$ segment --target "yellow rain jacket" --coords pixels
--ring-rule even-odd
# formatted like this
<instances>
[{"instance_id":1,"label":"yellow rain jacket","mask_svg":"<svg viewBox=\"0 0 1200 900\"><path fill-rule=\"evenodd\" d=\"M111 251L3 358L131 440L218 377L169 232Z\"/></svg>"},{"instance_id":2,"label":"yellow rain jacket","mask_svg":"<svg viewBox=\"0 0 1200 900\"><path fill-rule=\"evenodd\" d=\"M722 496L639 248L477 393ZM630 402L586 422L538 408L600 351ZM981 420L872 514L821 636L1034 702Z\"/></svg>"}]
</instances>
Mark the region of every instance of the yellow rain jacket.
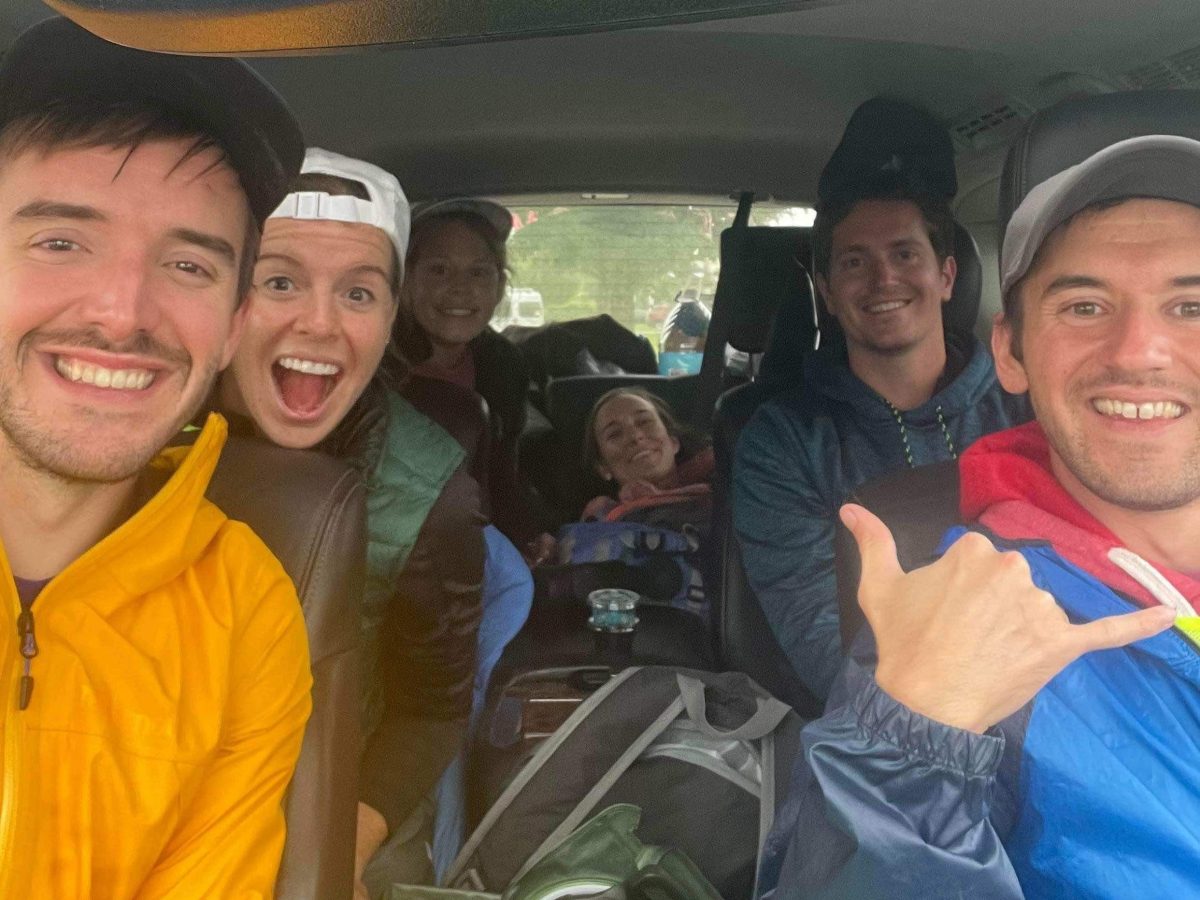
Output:
<instances>
[{"instance_id":1,"label":"yellow rain jacket","mask_svg":"<svg viewBox=\"0 0 1200 900\"><path fill-rule=\"evenodd\" d=\"M271 896L284 841L283 796L294 768L310 706L311 681L304 621L293 586L276 559L246 525L232 521L203 497L226 437L225 420L212 415L193 447L169 449L151 464L174 475L136 514L63 570L45 587L32 606L37 653L31 662L33 688L27 709L18 709L22 667L17 628L19 603L8 562L0 552L0 899L137 898L259 898Z\"/></svg>"}]
</instances>

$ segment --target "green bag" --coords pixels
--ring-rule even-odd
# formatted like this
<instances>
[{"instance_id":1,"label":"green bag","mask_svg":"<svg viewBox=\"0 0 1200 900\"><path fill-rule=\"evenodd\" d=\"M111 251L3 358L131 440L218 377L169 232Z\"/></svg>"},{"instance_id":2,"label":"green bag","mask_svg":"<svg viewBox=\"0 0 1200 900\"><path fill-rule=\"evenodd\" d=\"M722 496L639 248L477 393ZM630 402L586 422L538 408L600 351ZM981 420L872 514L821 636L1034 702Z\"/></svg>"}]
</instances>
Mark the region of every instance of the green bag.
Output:
<instances>
[{"instance_id":1,"label":"green bag","mask_svg":"<svg viewBox=\"0 0 1200 900\"><path fill-rule=\"evenodd\" d=\"M461 890L394 886L387 900L567 900L571 898L592 898L596 900L723 900L690 859L680 851L644 844L635 836L642 810L632 804L617 804L602 811L578 828L507 888L502 896Z\"/></svg>"},{"instance_id":2,"label":"green bag","mask_svg":"<svg viewBox=\"0 0 1200 900\"><path fill-rule=\"evenodd\" d=\"M674 850L644 844L634 835L641 818L641 809L631 804L618 804L607 808L582 825L509 887L502 896L502 900L548 900L571 897L593 897L608 900L723 900L686 855Z\"/></svg>"}]
</instances>

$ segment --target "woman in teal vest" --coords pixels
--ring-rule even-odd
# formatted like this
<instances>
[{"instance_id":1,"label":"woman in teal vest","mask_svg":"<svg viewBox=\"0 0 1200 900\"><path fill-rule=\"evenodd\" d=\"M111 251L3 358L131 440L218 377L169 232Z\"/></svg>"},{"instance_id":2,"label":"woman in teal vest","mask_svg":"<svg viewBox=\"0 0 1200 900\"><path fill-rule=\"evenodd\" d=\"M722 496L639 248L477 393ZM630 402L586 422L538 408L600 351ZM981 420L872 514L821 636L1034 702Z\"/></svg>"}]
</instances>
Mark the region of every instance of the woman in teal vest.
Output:
<instances>
[{"instance_id":1,"label":"woman in teal vest","mask_svg":"<svg viewBox=\"0 0 1200 900\"><path fill-rule=\"evenodd\" d=\"M376 862L380 880L426 881L429 869L423 848L431 820L430 790L462 745L475 687L486 548L480 488L471 474L473 448L483 445L486 426L474 394L450 385L438 385L439 415L454 409L447 429L417 408L428 403L428 390L416 390L417 403L408 401L404 361L388 350L409 230L409 207L396 178L371 164L310 148L300 180L266 224L238 354L219 387L219 403L273 442L292 448L316 448L347 460L361 472L368 489L368 573L362 609L365 662L363 708L365 743L361 774L356 876L390 834L389 850L414 849ZM519 585L506 595L509 607L529 608ZM367 895L361 879L355 889Z\"/></svg>"}]
</instances>

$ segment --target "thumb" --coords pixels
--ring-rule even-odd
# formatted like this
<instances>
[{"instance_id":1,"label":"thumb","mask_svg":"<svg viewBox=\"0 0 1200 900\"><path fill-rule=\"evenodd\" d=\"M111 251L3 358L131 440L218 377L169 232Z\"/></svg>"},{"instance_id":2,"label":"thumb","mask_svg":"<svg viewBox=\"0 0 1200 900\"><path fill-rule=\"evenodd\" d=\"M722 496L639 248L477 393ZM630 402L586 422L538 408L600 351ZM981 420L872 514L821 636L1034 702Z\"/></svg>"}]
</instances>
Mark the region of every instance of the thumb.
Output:
<instances>
[{"instance_id":1,"label":"thumb","mask_svg":"<svg viewBox=\"0 0 1200 900\"><path fill-rule=\"evenodd\" d=\"M903 571L899 563L894 539L886 525L876 516L864 507L856 504L844 504L838 512L842 522L855 539L861 558L861 570L860 595L863 586L869 581L890 579L902 575Z\"/></svg>"},{"instance_id":2,"label":"thumb","mask_svg":"<svg viewBox=\"0 0 1200 900\"><path fill-rule=\"evenodd\" d=\"M1075 657L1094 650L1119 648L1140 640L1151 637L1165 630L1172 625L1175 619L1175 610L1165 606L1157 606L1128 613L1106 617L1071 627Z\"/></svg>"}]
</instances>

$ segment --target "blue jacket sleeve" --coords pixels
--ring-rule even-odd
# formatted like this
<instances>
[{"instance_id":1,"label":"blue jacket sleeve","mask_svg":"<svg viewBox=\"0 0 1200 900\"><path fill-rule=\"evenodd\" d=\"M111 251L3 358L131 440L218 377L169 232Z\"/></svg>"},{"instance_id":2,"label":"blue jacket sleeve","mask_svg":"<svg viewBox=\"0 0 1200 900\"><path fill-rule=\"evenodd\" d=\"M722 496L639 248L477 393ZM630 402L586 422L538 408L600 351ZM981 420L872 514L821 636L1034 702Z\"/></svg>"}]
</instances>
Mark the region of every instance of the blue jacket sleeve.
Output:
<instances>
[{"instance_id":1,"label":"blue jacket sleeve","mask_svg":"<svg viewBox=\"0 0 1200 900\"><path fill-rule=\"evenodd\" d=\"M747 578L782 649L805 686L822 702L827 696L842 659L833 552L835 503L825 498L819 488L823 479L810 459L807 447L786 417L769 403L747 424L737 445L733 470L732 515Z\"/></svg>"},{"instance_id":2,"label":"blue jacket sleeve","mask_svg":"<svg viewBox=\"0 0 1200 900\"><path fill-rule=\"evenodd\" d=\"M840 677L825 715L806 726L789 794L764 849L759 896L763 900L888 898L892 900L970 897L979 900L1021 900L1022 891L989 814L1004 743L1003 736L962 731L921 716L889 697L875 682L870 664L851 658Z\"/></svg>"}]
</instances>

